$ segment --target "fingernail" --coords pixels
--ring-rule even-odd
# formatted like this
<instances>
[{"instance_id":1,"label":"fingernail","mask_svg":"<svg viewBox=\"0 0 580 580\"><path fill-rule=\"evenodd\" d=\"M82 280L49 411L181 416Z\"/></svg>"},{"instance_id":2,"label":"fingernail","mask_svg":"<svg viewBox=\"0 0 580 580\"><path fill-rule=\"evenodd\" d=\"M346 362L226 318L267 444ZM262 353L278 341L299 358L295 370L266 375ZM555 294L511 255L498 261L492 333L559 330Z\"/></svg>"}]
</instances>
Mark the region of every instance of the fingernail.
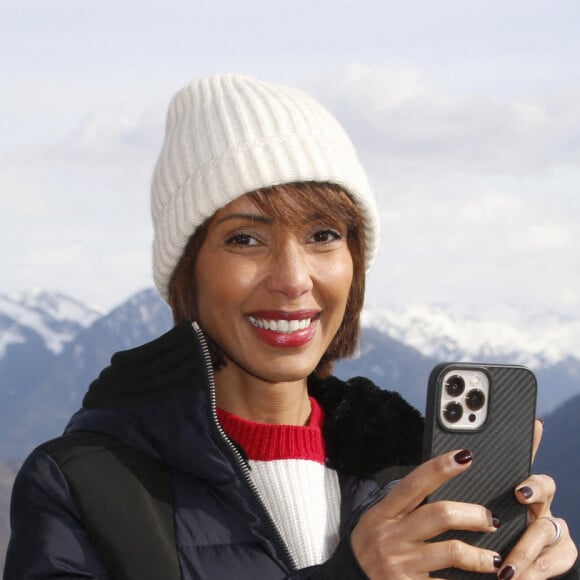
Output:
<instances>
[{"instance_id":1,"label":"fingernail","mask_svg":"<svg viewBox=\"0 0 580 580\"><path fill-rule=\"evenodd\" d=\"M455 454L454 458L457 463L461 465L464 465L472 461L473 457L473 456L470 450L465 449Z\"/></svg>"},{"instance_id":2,"label":"fingernail","mask_svg":"<svg viewBox=\"0 0 580 580\"><path fill-rule=\"evenodd\" d=\"M513 566L509 565L504 568L501 571L498 575L498 579L501 580L511 580L515 573L515 569Z\"/></svg>"},{"instance_id":3,"label":"fingernail","mask_svg":"<svg viewBox=\"0 0 580 580\"><path fill-rule=\"evenodd\" d=\"M496 554L493 558L493 563L494 567L499 569L501 565L503 560L501 556L497 555Z\"/></svg>"},{"instance_id":4,"label":"fingernail","mask_svg":"<svg viewBox=\"0 0 580 580\"><path fill-rule=\"evenodd\" d=\"M545 423L543 419L541 418L537 418L537 419L542 425L543 426L544 426L544 422Z\"/></svg>"},{"instance_id":5,"label":"fingernail","mask_svg":"<svg viewBox=\"0 0 580 580\"><path fill-rule=\"evenodd\" d=\"M534 493L532 488L528 486L523 486L517 490L525 499L529 499L533 496L533 492Z\"/></svg>"},{"instance_id":6,"label":"fingernail","mask_svg":"<svg viewBox=\"0 0 580 580\"><path fill-rule=\"evenodd\" d=\"M498 517L492 516L492 524L495 528L499 528L501 523Z\"/></svg>"}]
</instances>

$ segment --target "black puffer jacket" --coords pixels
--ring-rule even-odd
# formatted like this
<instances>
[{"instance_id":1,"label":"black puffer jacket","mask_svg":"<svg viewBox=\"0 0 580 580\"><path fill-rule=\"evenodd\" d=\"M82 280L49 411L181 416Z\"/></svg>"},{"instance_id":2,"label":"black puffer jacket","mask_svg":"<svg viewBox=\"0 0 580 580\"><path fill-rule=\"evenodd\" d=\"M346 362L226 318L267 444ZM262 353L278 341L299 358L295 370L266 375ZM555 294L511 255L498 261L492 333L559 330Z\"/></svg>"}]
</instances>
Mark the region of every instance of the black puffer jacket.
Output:
<instances>
[{"instance_id":1,"label":"black puffer jacket","mask_svg":"<svg viewBox=\"0 0 580 580\"><path fill-rule=\"evenodd\" d=\"M132 350L118 353L87 392L82 408L71 420L64 436L40 446L28 457L15 482L11 515L13 531L7 557L4 580L21 580L25 578L167 580L220 579L366 579L350 550L349 533L362 511L385 495L385 483L402 475L421 458L422 418L398 394L380 390L366 379L358 378L345 382L334 378L309 380L309 390L325 410L324 432L330 466L338 470L342 493L340 546L327 563L298 571L252 485L243 451L224 434L216 418L213 374L205 340L197 326L185 322L153 342Z\"/></svg>"}]
</instances>

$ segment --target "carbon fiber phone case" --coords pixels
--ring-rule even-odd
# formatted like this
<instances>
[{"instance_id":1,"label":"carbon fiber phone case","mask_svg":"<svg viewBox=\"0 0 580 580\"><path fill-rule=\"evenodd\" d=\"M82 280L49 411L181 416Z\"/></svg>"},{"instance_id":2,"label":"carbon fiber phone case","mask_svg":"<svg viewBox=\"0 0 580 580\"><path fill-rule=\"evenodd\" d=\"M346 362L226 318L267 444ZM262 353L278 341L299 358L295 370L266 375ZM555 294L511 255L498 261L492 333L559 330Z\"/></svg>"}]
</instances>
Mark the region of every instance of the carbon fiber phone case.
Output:
<instances>
[{"instance_id":1,"label":"carbon fiber phone case","mask_svg":"<svg viewBox=\"0 0 580 580\"><path fill-rule=\"evenodd\" d=\"M502 523L496 532L484 533L461 531L447 532L434 540L456 538L471 544L497 551L503 556L507 555L526 526L527 509L514 499L514 488L528 476L530 469L537 386L536 379L530 370L521 366L477 364L473 363L446 363L436 367L431 374L428 387L424 449L425 459L456 449L470 449L473 454L473 463L465 472L445 484L428 498L429 502L445 499L485 505ZM450 432L439 420L439 404L444 377L450 370L475 369L483 371L489 380L488 413L486 421L478 430L471 432ZM448 569L434 573L437 577L471 580L494 577L494 575L480 574L454 569Z\"/></svg>"}]
</instances>

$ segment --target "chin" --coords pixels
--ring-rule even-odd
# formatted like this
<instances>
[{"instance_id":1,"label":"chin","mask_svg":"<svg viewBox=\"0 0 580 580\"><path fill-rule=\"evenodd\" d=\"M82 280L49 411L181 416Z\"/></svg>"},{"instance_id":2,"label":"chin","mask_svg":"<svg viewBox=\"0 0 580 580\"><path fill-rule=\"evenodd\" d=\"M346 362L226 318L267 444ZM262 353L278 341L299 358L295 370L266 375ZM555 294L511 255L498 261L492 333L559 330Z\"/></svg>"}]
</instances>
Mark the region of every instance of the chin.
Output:
<instances>
[{"instance_id":1,"label":"chin","mask_svg":"<svg viewBox=\"0 0 580 580\"><path fill-rule=\"evenodd\" d=\"M269 369L256 369L254 375L262 380L272 383L296 382L304 380L313 372L317 365L308 366L302 365L298 366L278 364L274 363L273 365L269 365Z\"/></svg>"}]
</instances>

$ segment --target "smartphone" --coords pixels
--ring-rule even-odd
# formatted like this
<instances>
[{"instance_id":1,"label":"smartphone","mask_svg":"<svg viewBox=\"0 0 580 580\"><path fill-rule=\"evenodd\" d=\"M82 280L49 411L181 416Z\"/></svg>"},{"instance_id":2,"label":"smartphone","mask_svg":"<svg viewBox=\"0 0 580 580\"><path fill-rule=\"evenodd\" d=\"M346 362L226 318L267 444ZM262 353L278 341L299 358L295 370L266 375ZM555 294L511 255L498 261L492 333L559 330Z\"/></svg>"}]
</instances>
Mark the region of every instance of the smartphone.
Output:
<instances>
[{"instance_id":1,"label":"smartphone","mask_svg":"<svg viewBox=\"0 0 580 580\"><path fill-rule=\"evenodd\" d=\"M427 459L455 449L470 449L474 459L469 469L443 485L427 498L428 502L447 500L479 504L488 508L501 522L496 532L487 533L460 531L446 532L433 541L455 538L471 544L497 551L505 558L526 527L527 509L516 501L514 494L517 485L529 476L532 457L532 446L537 394L537 382L533 373L526 367L515 365L464 363L442 363L431 371L428 383L423 458ZM436 577L471 580L495 576L452 569L435 572Z\"/></svg>"}]
</instances>

